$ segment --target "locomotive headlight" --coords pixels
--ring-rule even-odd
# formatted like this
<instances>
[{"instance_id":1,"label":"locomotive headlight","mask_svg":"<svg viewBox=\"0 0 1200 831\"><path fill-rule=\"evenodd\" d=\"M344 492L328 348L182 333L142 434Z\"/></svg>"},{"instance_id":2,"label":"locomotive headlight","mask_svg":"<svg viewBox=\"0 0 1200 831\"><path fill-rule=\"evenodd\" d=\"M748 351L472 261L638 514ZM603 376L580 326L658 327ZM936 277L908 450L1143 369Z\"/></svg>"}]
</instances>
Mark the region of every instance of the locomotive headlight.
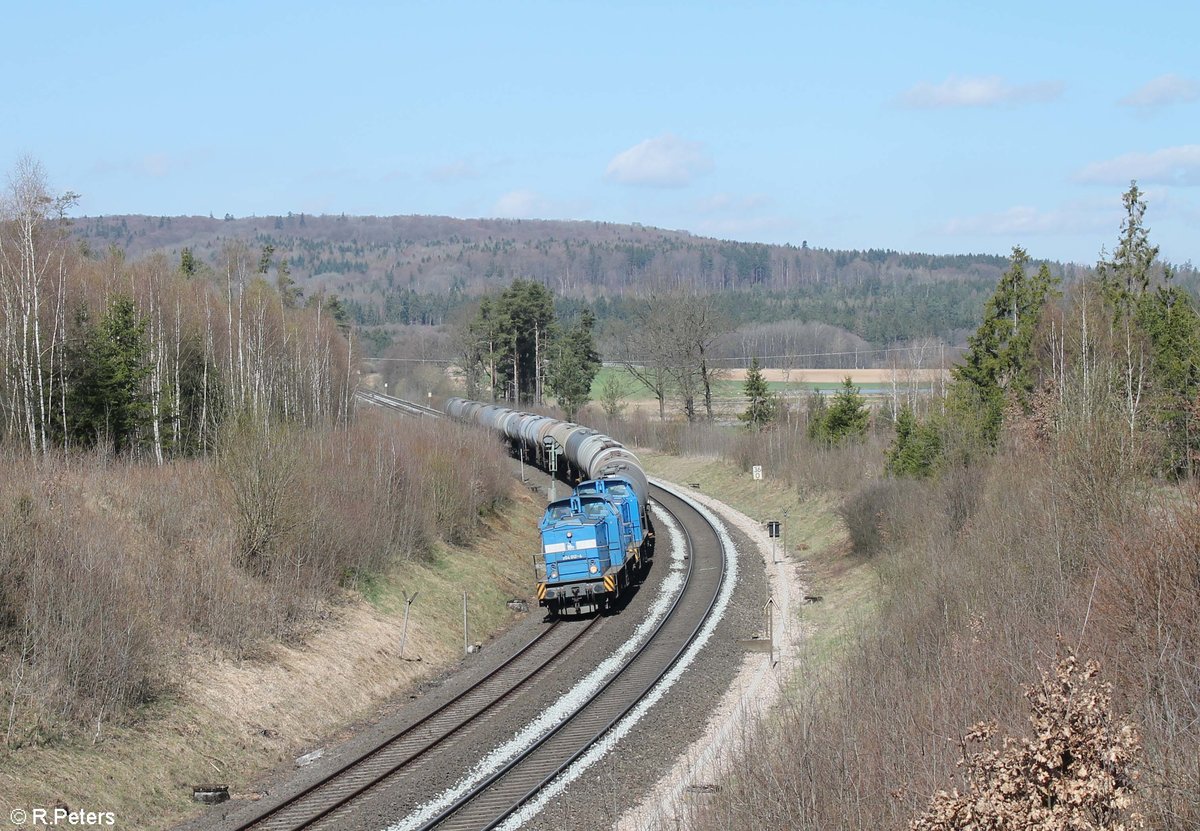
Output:
<instances>
[{"instance_id":1,"label":"locomotive headlight","mask_svg":"<svg viewBox=\"0 0 1200 831\"><path fill-rule=\"evenodd\" d=\"M593 562L589 564L589 572L593 574L597 574L599 570L597 563Z\"/></svg>"},{"instance_id":2,"label":"locomotive headlight","mask_svg":"<svg viewBox=\"0 0 1200 831\"><path fill-rule=\"evenodd\" d=\"M551 565L549 572L549 576L553 579L558 579L558 570L556 565Z\"/></svg>"}]
</instances>

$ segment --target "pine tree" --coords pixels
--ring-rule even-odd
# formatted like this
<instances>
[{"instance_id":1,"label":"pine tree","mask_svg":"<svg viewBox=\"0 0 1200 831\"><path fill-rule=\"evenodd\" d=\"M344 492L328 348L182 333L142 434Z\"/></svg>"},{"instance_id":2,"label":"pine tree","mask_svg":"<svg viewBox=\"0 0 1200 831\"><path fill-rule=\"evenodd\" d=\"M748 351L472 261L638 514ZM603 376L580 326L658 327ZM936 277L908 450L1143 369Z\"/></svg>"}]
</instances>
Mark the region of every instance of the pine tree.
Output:
<instances>
[{"instance_id":1,"label":"pine tree","mask_svg":"<svg viewBox=\"0 0 1200 831\"><path fill-rule=\"evenodd\" d=\"M67 440L87 448L107 440L115 452L121 453L135 448L150 419L149 399L145 386L151 370L146 339L146 322L138 313L131 298L119 295L112 299L98 327L92 323L86 305L77 311L68 340L65 372L67 387Z\"/></svg>"},{"instance_id":2,"label":"pine tree","mask_svg":"<svg viewBox=\"0 0 1200 831\"><path fill-rule=\"evenodd\" d=\"M1144 225L1146 204L1134 180L1122 199L1127 215L1122 222L1121 235L1117 248L1110 260L1102 260L1096 265L1102 292L1112 311L1114 333L1120 344L1123 362L1120 381L1125 393L1125 416L1130 436L1137 431L1142 415L1141 405L1147 379L1145 334L1138 319L1139 309L1150 285L1151 269L1159 249L1149 243L1148 229Z\"/></svg>"},{"instance_id":3,"label":"pine tree","mask_svg":"<svg viewBox=\"0 0 1200 831\"><path fill-rule=\"evenodd\" d=\"M844 380L842 386L817 419L810 421L808 432L810 438L835 445L864 436L869 425L870 413L860 389L853 385L851 378L847 376Z\"/></svg>"},{"instance_id":4,"label":"pine tree","mask_svg":"<svg viewBox=\"0 0 1200 831\"><path fill-rule=\"evenodd\" d=\"M284 308L289 309L297 308L304 292L296 286L296 282L291 276L288 258L284 256L280 259L277 269L276 285Z\"/></svg>"},{"instance_id":5,"label":"pine tree","mask_svg":"<svg viewBox=\"0 0 1200 831\"><path fill-rule=\"evenodd\" d=\"M1149 287L1152 266L1160 248L1149 244L1149 229L1145 227L1144 216L1147 207L1136 181L1131 181L1130 189L1122 196L1126 214L1122 223L1120 240L1111 260L1102 260L1097 267L1105 293L1118 311L1129 305L1130 300L1145 293Z\"/></svg>"},{"instance_id":6,"label":"pine tree","mask_svg":"<svg viewBox=\"0 0 1200 831\"><path fill-rule=\"evenodd\" d=\"M744 385L744 392L748 399L747 410L738 416L740 420L753 430L760 429L770 424L777 418L780 408L779 398L771 393L762 371L757 357L753 357Z\"/></svg>"},{"instance_id":7,"label":"pine tree","mask_svg":"<svg viewBox=\"0 0 1200 831\"><path fill-rule=\"evenodd\" d=\"M199 269L199 262L195 256L193 250L189 247L184 247L180 253L180 272L184 277L189 278L194 277L197 273Z\"/></svg>"},{"instance_id":8,"label":"pine tree","mask_svg":"<svg viewBox=\"0 0 1200 831\"><path fill-rule=\"evenodd\" d=\"M554 320L553 296L545 286L530 280L517 279L496 300L481 305L480 311L469 328L487 339L495 388L512 390L510 398L515 402L540 400L543 369L547 358Z\"/></svg>"},{"instance_id":9,"label":"pine tree","mask_svg":"<svg viewBox=\"0 0 1200 831\"><path fill-rule=\"evenodd\" d=\"M111 302L101 323L102 349L101 379L106 401L107 425L115 452L120 453L135 447L139 436L149 420L149 402L144 386L150 372L145 334L147 325L130 298L119 294Z\"/></svg>"},{"instance_id":10,"label":"pine tree","mask_svg":"<svg viewBox=\"0 0 1200 831\"><path fill-rule=\"evenodd\" d=\"M937 424L932 421L923 424L918 422L911 408L905 404L897 414L896 435L887 455L887 469L890 474L901 476L910 476L920 478L929 476L936 470L942 453L942 436Z\"/></svg>"},{"instance_id":11,"label":"pine tree","mask_svg":"<svg viewBox=\"0 0 1200 831\"><path fill-rule=\"evenodd\" d=\"M586 309L576 325L562 332L556 337L554 346L551 350L553 357L548 370L547 383L549 390L568 419L573 419L579 410L589 401L592 384L602 364L596 351L592 332L595 322L594 315Z\"/></svg>"},{"instance_id":12,"label":"pine tree","mask_svg":"<svg viewBox=\"0 0 1200 831\"><path fill-rule=\"evenodd\" d=\"M87 305L83 304L76 310L67 339L64 372L64 381L67 392L65 435L62 439L67 443L86 448L94 447L101 438L106 436L106 394L104 389L102 363L103 348L99 331L91 319Z\"/></svg>"},{"instance_id":13,"label":"pine tree","mask_svg":"<svg viewBox=\"0 0 1200 831\"><path fill-rule=\"evenodd\" d=\"M968 349L963 364L954 369L956 393L954 398L962 417L974 421L973 414L965 411L978 408L982 423L982 435L988 444L994 444L999 434L1006 397L1010 396L1026 408L1035 382L1033 375L1033 338L1046 301L1052 295L1056 281L1044 263L1033 278L1026 273L1029 259L1024 249L1018 246L1013 248L1010 268L1001 277L985 308L983 320L976 332L968 338Z\"/></svg>"},{"instance_id":14,"label":"pine tree","mask_svg":"<svg viewBox=\"0 0 1200 831\"><path fill-rule=\"evenodd\" d=\"M1191 422L1191 409L1200 394L1200 317L1189 294L1170 283L1171 272L1166 270L1166 283L1153 292L1147 292L1139 298L1137 308L1137 326L1149 342L1150 360L1150 404L1154 419L1166 434L1165 467L1175 474L1193 474L1190 465L1198 445L1196 435L1199 426Z\"/></svg>"}]
</instances>

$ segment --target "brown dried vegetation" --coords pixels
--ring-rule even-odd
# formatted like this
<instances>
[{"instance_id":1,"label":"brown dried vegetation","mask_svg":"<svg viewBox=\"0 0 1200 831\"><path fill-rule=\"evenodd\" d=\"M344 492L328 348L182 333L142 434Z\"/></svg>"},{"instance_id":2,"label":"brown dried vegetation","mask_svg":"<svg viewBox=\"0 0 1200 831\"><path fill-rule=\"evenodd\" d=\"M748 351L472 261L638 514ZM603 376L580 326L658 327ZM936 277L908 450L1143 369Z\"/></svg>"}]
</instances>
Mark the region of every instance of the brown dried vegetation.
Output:
<instances>
[{"instance_id":1,"label":"brown dried vegetation","mask_svg":"<svg viewBox=\"0 0 1200 831\"><path fill-rule=\"evenodd\" d=\"M105 720L122 719L178 682L185 655L203 649L236 658L251 656L269 639L299 639L351 589L402 559L427 557L439 540L465 538L507 490L498 448L483 435L364 413L349 429L328 430L242 425L229 428L220 440L217 463L186 459L155 467L98 453L34 458L14 447L0 455L0 723L8 747L50 740L85 722L98 730ZM460 461L455 468L431 461L443 452Z\"/></svg>"},{"instance_id":2,"label":"brown dried vegetation","mask_svg":"<svg viewBox=\"0 0 1200 831\"><path fill-rule=\"evenodd\" d=\"M1060 661L1053 675L1043 671L1040 682L1026 687L1033 738L1003 738L1000 749L990 746L997 731L996 724L979 723L963 738L960 764L965 770L966 790L938 791L923 814L910 825L913 831L1122 831L1145 827L1142 815L1131 809L1137 788L1136 762L1141 751L1137 731L1125 719L1114 719L1111 710L1111 686L1098 681L1099 664L1090 660L1081 671L1075 656L1069 653Z\"/></svg>"},{"instance_id":3,"label":"brown dried vegetation","mask_svg":"<svg viewBox=\"0 0 1200 831\"><path fill-rule=\"evenodd\" d=\"M878 600L837 641L839 649L806 657L803 676L767 729L747 735L731 777L689 817L689 827L732 829L847 829L908 827L939 790L971 794L971 766L960 767L961 735L985 721L1001 735L1022 736L1029 703L1021 692L1031 686L1042 691L1040 671L1064 643L1078 655L1098 661L1111 688L1112 731L1126 720L1141 736L1139 791L1126 790L1101 829L1132 822L1125 810L1139 810L1149 828L1182 830L1200 827L1200 620L1195 610L1200 577L1200 509L1194 489L1151 484L1125 430L1097 406L1098 416L1061 423L1054 443L1019 441L1008 435L996 456L965 471L949 470L929 482L865 483L851 489L843 514L855 542L868 541ZM854 465L851 454L839 465L811 453L791 457L795 467L825 463L843 470ZM835 483L837 471L793 475ZM1124 743L1113 751L1134 762L1135 747ZM1021 828L1003 823L960 827ZM1092 673L1076 668L1073 680ZM1084 732L1071 741L1092 741Z\"/></svg>"}]
</instances>

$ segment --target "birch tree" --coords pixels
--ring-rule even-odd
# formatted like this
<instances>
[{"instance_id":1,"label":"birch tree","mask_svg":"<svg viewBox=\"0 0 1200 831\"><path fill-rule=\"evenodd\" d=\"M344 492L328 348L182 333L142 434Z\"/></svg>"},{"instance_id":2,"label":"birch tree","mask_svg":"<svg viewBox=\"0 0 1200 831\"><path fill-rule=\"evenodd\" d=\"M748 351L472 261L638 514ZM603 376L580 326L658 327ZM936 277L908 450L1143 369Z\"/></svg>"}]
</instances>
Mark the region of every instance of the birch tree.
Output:
<instances>
[{"instance_id":1,"label":"birch tree","mask_svg":"<svg viewBox=\"0 0 1200 831\"><path fill-rule=\"evenodd\" d=\"M0 310L3 314L3 383L0 395L8 428L22 436L31 453L48 453L50 421L54 414L52 371L61 363L65 341L64 283L66 250L58 227L67 209L78 201L76 193L51 194L42 166L30 157L19 159L0 209Z\"/></svg>"}]
</instances>

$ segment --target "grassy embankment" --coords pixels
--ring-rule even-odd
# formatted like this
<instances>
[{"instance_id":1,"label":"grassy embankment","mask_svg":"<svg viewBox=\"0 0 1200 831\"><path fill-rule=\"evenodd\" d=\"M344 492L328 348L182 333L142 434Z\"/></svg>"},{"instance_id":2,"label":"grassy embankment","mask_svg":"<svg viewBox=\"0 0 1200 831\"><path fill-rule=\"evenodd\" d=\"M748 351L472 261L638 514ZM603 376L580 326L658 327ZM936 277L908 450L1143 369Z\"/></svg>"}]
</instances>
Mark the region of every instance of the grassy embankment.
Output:
<instances>
[{"instance_id":1,"label":"grassy embankment","mask_svg":"<svg viewBox=\"0 0 1200 831\"><path fill-rule=\"evenodd\" d=\"M429 564L408 564L369 583L366 598L350 598L330 611L331 617L300 644L269 646L254 658L241 661L193 659L189 667L191 678L177 692L143 709L130 724L105 728L94 745L90 736L13 753L0 770L0 809L53 805L60 800L75 808L114 811L120 828L162 829L199 810L190 800L191 785L207 782L229 783L235 793L246 794L265 771L348 734L347 728L370 719L390 697L402 694L456 662L462 655L461 594L464 586L471 587L469 607L472 640L483 640L515 619L504 602L528 594L528 551L532 550L540 507L524 495L500 518L493 519L478 545L465 549L446 545ZM405 592L419 594L413 607L403 660L399 653Z\"/></svg>"},{"instance_id":2,"label":"grassy embankment","mask_svg":"<svg viewBox=\"0 0 1200 831\"><path fill-rule=\"evenodd\" d=\"M489 513L461 539L471 545L433 541L423 556L399 558L355 584L304 603L313 616L284 637L236 638L236 649L213 634L227 631L208 619L202 632L183 607L197 604L167 597L192 579L200 603L214 603L213 617L228 617L238 610L263 614L271 595L227 562L212 562L215 546L194 562L187 559L203 532L224 540L233 528L213 528L220 506L194 507L175 550L162 545L162 517L146 508L159 495L174 492L185 502L213 497L212 471L187 461L179 471L122 466L57 472L66 517L80 526L62 539L70 547L86 536L90 550L127 551L127 558L103 561L99 571L113 575L114 585L142 584L146 594L123 601L140 607L131 626L153 626L161 646L138 660L155 661L163 676L155 694L136 707L117 712L62 692L35 702L33 681L61 690L62 679L31 675L38 665L25 663L25 679L10 639L0 691L11 737L0 749L0 811L52 806L61 801L75 809L114 811L118 828L165 828L198 809L190 800L192 784L226 782L235 793L249 793L266 771L344 735L348 727L372 718L391 699L450 666L462 656L462 591L468 589L471 640L482 640L514 620L504 601L529 595L529 553L536 545L536 522L542 506L520 488L510 487L510 499L501 514ZM61 607L54 623L79 621L88 609L109 620L120 617L120 595L98 597L96 607ZM403 658L400 647L405 593L416 593ZM328 496L340 471L317 463L312 466L325 485L315 491ZM92 723L64 715L67 700L95 709ZM43 554L30 543L29 562L47 567ZM348 516L333 510L325 519L334 527ZM110 530L125 548L103 546ZM53 521L55 504L34 506ZM87 627L72 626L84 645ZM74 586L76 595L96 588L85 584ZM242 607L219 595L233 592ZM253 628L254 620L225 623Z\"/></svg>"},{"instance_id":3,"label":"grassy embankment","mask_svg":"<svg viewBox=\"0 0 1200 831\"><path fill-rule=\"evenodd\" d=\"M822 597L822 601L796 606L806 635L804 654L810 658L823 660L837 653L839 646L868 619L876 579L871 561L852 554L844 525L837 512L838 500L829 493L805 495L786 481L768 475L763 481L754 481L751 475L726 459L709 456L677 456L642 450L638 452L647 471L654 476L684 485L698 482L701 491L760 521L775 520L783 521L786 547L811 595Z\"/></svg>"}]
</instances>

